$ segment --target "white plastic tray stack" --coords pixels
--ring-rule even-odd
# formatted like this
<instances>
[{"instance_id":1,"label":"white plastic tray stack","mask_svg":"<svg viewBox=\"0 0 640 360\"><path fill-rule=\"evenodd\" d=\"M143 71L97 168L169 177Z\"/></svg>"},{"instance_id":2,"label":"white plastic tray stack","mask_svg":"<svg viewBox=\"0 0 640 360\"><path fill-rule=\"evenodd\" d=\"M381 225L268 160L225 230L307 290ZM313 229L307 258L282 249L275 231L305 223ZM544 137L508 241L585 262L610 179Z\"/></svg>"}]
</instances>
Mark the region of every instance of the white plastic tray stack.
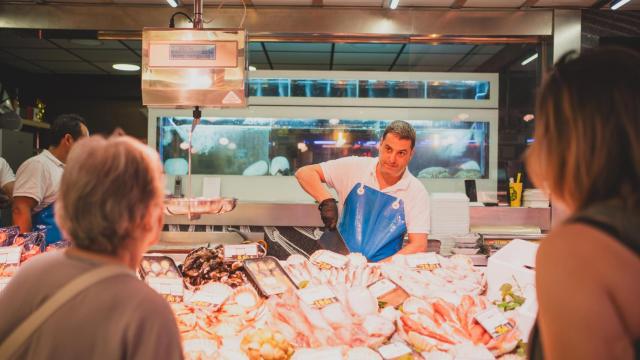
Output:
<instances>
[{"instance_id":1,"label":"white plastic tray stack","mask_svg":"<svg viewBox=\"0 0 640 360\"><path fill-rule=\"evenodd\" d=\"M533 208L546 208L550 206L550 202L548 197L542 190L536 189L526 189L523 194L523 206Z\"/></svg>"},{"instance_id":2,"label":"white plastic tray stack","mask_svg":"<svg viewBox=\"0 0 640 360\"><path fill-rule=\"evenodd\" d=\"M470 225L469 204L469 198L463 193L433 193L431 196L431 229L430 238L441 240L441 254L446 255L450 254L452 249L455 245L455 235L468 235Z\"/></svg>"}]
</instances>

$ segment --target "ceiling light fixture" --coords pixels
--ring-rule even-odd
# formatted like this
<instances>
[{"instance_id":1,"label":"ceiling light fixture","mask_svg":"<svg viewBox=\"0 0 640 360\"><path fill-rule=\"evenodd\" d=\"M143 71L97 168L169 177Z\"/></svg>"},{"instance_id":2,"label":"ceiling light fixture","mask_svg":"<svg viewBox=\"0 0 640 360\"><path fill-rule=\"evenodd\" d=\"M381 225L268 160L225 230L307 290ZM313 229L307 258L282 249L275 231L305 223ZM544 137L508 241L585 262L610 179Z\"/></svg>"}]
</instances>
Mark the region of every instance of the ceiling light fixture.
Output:
<instances>
[{"instance_id":1,"label":"ceiling light fixture","mask_svg":"<svg viewBox=\"0 0 640 360\"><path fill-rule=\"evenodd\" d=\"M536 53L534 54L523 61L522 61L521 65L524 66L528 64L538 58L538 53Z\"/></svg>"},{"instance_id":2,"label":"ceiling light fixture","mask_svg":"<svg viewBox=\"0 0 640 360\"><path fill-rule=\"evenodd\" d=\"M611 2L611 10L616 10L628 3L631 1L629 0L615 0Z\"/></svg>"},{"instance_id":3,"label":"ceiling light fixture","mask_svg":"<svg viewBox=\"0 0 640 360\"><path fill-rule=\"evenodd\" d=\"M179 6L180 4L180 0L167 0L167 1L171 7L175 8Z\"/></svg>"},{"instance_id":4,"label":"ceiling light fixture","mask_svg":"<svg viewBox=\"0 0 640 360\"><path fill-rule=\"evenodd\" d=\"M399 3L399 0L390 0L389 5L390 9L396 9Z\"/></svg>"},{"instance_id":5,"label":"ceiling light fixture","mask_svg":"<svg viewBox=\"0 0 640 360\"><path fill-rule=\"evenodd\" d=\"M117 70L124 71L136 71L140 70L140 66L132 64L118 63L120 64L113 64L112 67Z\"/></svg>"}]
</instances>

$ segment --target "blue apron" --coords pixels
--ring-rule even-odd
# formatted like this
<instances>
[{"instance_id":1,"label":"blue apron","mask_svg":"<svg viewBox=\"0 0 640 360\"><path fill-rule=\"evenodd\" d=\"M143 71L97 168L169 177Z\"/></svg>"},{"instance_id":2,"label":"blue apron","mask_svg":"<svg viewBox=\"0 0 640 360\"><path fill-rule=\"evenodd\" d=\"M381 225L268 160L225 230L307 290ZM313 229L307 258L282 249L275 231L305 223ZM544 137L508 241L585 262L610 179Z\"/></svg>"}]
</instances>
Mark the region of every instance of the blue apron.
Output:
<instances>
[{"instance_id":1,"label":"blue apron","mask_svg":"<svg viewBox=\"0 0 640 360\"><path fill-rule=\"evenodd\" d=\"M402 248L404 235L407 231L405 219L403 200L359 183L354 186L345 200L340 222L338 228L351 252L361 252L369 261L379 261L395 254Z\"/></svg>"},{"instance_id":2,"label":"blue apron","mask_svg":"<svg viewBox=\"0 0 640 360\"><path fill-rule=\"evenodd\" d=\"M54 210L54 205L53 203L36 213L32 214L32 224L35 231L37 225L42 225L46 227L46 244L52 244L61 241L63 238L59 229L55 221Z\"/></svg>"}]
</instances>

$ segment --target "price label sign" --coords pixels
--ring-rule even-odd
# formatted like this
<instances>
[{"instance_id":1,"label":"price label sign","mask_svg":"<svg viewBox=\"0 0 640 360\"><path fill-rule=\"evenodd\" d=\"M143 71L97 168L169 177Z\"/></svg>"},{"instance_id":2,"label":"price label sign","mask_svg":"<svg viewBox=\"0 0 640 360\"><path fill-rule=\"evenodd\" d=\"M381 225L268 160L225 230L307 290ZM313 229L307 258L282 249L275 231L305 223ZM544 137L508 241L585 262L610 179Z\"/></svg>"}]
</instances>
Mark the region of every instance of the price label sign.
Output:
<instances>
[{"instance_id":1,"label":"price label sign","mask_svg":"<svg viewBox=\"0 0 640 360\"><path fill-rule=\"evenodd\" d=\"M411 354L411 350L406 344L396 342L382 346L378 350L379 354L386 360L395 359L405 355Z\"/></svg>"},{"instance_id":2,"label":"price label sign","mask_svg":"<svg viewBox=\"0 0 640 360\"><path fill-rule=\"evenodd\" d=\"M431 271L441 267L440 263L435 252L430 252L426 253L422 253L412 254L406 256L406 260L409 267L414 269L425 270Z\"/></svg>"},{"instance_id":3,"label":"price label sign","mask_svg":"<svg viewBox=\"0 0 640 360\"><path fill-rule=\"evenodd\" d=\"M281 282L274 276L268 276L260 279L260 285L268 296L284 293L287 289L287 285Z\"/></svg>"},{"instance_id":4,"label":"price label sign","mask_svg":"<svg viewBox=\"0 0 640 360\"><path fill-rule=\"evenodd\" d=\"M183 300L184 296L184 290L181 278L167 278L147 277L146 280L148 285L157 292L165 297L168 301L173 302L179 302Z\"/></svg>"},{"instance_id":5,"label":"price label sign","mask_svg":"<svg viewBox=\"0 0 640 360\"><path fill-rule=\"evenodd\" d=\"M340 268L340 269L345 267L348 261L347 257L343 255L328 251L323 251L318 257L312 258L312 262L321 268L325 269L336 268Z\"/></svg>"},{"instance_id":6,"label":"price label sign","mask_svg":"<svg viewBox=\"0 0 640 360\"><path fill-rule=\"evenodd\" d=\"M369 290L375 298L379 298L383 296L388 294L397 288L396 284L390 280L386 279L382 279L374 283L369 286Z\"/></svg>"},{"instance_id":7,"label":"price label sign","mask_svg":"<svg viewBox=\"0 0 640 360\"><path fill-rule=\"evenodd\" d=\"M240 261L252 258L256 258L259 257L258 247L256 243L249 243L251 244L229 245L224 245L223 251L225 260L230 261Z\"/></svg>"},{"instance_id":8,"label":"price label sign","mask_svg":"<svg viewBox=\"0 0 640 360\"><path fill-rule=\"evenodd\" d=\"M17 270L20 265L20 261L23 248L20 246L12 246L8 247L0 247L0 290L4 288L8 283Z\"/></svg>"},{"instance_id":9,"label":"price label sign","mask_svg":"<svg viewBox=\"0 0 640 360\"><path fill-rule=\"evenodd\" d=\"M337 298L331 289L325 285L315 286L309 287L302 289L297 290L299 296L303 301L312 306L318 309L321 309L329 305L337 302L339 300Z\"/></svg>"},{"instance_id":10,"label":"price label sign","mask_svg":"<svg viewBox=\"0 0 640 360\"><path fill-rule=\"evenodd\" d=\"M21 256L22 250L23 248L20 246L12 246L8 247L0 247L0 264L19 264Z\"/></svg>"},{"instance_id":11,"label":"price label sign","mask_svg":"<svg viewBox=\"0 0 640 360\"><path fill-rule=\"evenodd\" d=\"M219 292L211 291L208 287L204 287L193 295L189 301L189 303L199 305L199 304L212 306L216 307L221 305L228 299L228 295L223 292Z\"/></svg>"},{"instance_id":12,"label":"price label sign","mask_svg":"<svg viewBox=\"0 0 640 360\"><path fill-rule=\"evenodd\" d=\"M497 308L492 307L475 315L475 318L486 331L490 333L490 334L494 339L510 331L514 327Z\"/></svg>"}]
</instances>

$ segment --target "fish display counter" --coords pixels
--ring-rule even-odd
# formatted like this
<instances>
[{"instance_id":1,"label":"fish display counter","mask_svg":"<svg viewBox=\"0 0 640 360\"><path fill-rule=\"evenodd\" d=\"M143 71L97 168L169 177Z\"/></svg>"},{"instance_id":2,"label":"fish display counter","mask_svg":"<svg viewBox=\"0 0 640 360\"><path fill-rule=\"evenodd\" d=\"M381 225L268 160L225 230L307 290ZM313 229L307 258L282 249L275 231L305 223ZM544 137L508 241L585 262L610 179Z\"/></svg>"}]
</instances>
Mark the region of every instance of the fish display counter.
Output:
<instances>
[{"instance_id":1,"label":"fish display counter","mask_svg":"<svg viewBox=\"0 0 640 360\"><path fill-rule=\"evenodd\" d=\"M225 246L212 250L197 249L187 256L182 267L183 296L169 297L181 333L186 357L192 359L300 359L304 358L341 359L455 359L469 358L490 359L524 355L521 334L512 311L525 301L514 286L502 292L499 299L486 298L487 282L483 271L475 268L468 257L459 254L448 258L432 253L397 255L385 263L369 263L362 254L352 253L346 256L321 249L308 258L297 254L279 262L276 258L255 256L242 261L232 260L226 269ZM235 273L240 280L231 281ZM258 254L245 248L247 253Z\"/></svg>"},{"instance_id":2,"label":"fish display counter","mask_svg":"<svg viewBox=\"0 0 640 360\"><path fill-rule=\"evenodd\" d=\"M320 249L307 256L298 253L279 259L268 255L267 244L262 241L193 248L188 254L152 253L144 256L139 267L138 276L170 303L182 338L184 354L187 359L390 359L509 359L524 358L526 336L532 323L522 321L521 308L530 312L535 300L535 289L522 289L523 274L508 275L509 268L522 272L521 266L506 264L502 256L494 255L501 279L497 282L486 279L494 270L476 267L469 256L459 254L447 257L431 252L404 255L398 254L383 262L372 263L359 253L343 255ZM11 238L13 231L0 231L5 238L0 254L6 254L2 268L16 269L30 258L20 254L31 250ZM61 244L41 251L61 251L65 246ZM3 271L2 275L7 282L15 271Z\"/></svg>"}]
</instances>

